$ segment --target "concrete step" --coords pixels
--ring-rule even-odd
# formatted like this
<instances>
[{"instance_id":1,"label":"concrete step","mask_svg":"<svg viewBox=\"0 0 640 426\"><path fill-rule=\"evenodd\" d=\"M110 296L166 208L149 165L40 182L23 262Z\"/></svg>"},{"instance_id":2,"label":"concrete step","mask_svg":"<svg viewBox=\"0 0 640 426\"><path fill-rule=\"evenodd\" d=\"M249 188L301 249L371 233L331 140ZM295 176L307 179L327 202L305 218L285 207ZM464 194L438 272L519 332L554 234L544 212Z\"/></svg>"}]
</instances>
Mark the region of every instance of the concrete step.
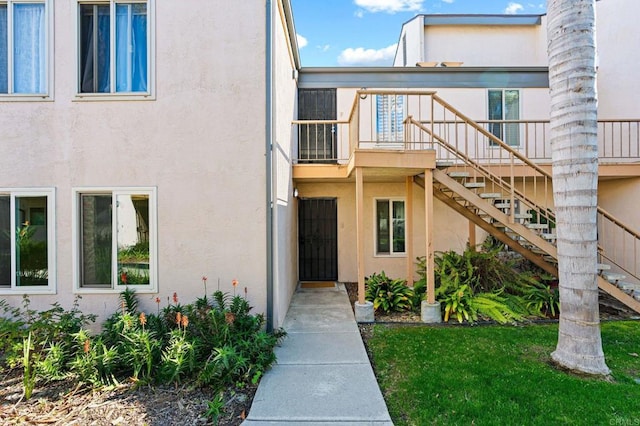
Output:
<instances>
[{"instance_id":1,"label":"concrete step","mask_svg":"<svg viewBox=\"0 0 640 426\"><path fill-rule=\"evenodd\" d=\"M602 275L606 280L613 284L617 284L617 282L618 282L625 279L626 277L625 275L617 273L605 272L603 272Z\"/></svg>"},{"instance_id":2,"label":"concrete step","mask_svg":"<svg viewBox=\"0 0 640 426\"><path fill-rule=\"evenodd\" d=\"M479 196L484 199L490 199L501 198L503 194L499 193L480 193Z\"/></svg>"},{"instance_id":3,"label":"concrete step","mask_svg":"<svg viewBox=\"0 0 640 426\"><path fill-rule=\"evenodd\" d=\"M532 223L524 225L528 228L534 230L541 230L546 229L548 228L548 224Z\"/></svg>"},{"instance_id":4,"label":"concrete step","mask_svg":"<svg viewBox=\"0 0 640 426\"><path fill-rule=\"evenodd\" d=\"M531 214L527 213L517 213L514 215L515 219L531 219L533 216Z\"/></svg>"},{"instance_id":5,"label":"concrete step","mask_svg":"<svg viewBox=\"0 0 640 426\"><path fill-rule=\"evenodd\" d=\"M485 183L483 182L467 182L463 185L467 188L473 189L474 188L483 188L485 187Z\"/></svg>"},{"instance_id":6,"label":"concrete step","mask_svg":"<svg viewBox=\"0 0 640 426\"><path fill-rule=\"evenodd\" d=\"M629 283L629 282L618 281L617 286L621 289L627 291L640 291L640 284Z\"/></svg>"},{"instance_id":7,"label":"concrete step","mask_svg":"<svg viewBox=\"0 0 640 426\"><path fill-rule=\"evenodd\" d=\"M449 177L456 179L462 179L470 177L470 173L468 172L451 172L447 175L449 175Z\"/></svg>"},{"instance_id":8,"label":"concrete step","mask_svg":"<svg viewBox=\"0 0 640 426\"><path fill-rule=\"evenodd\" d=\"M612 267L608 264L598 263L597 266L597 271L601 272L604 271L612 269L610 268Z\"/></svg>"},{"instance_id":9,"label":"concrete step","mask_svg":"<svg viewBox=\"0 0 640 426\"><path fill-rule=\"evenodd\" d=\"M511 207L509 203L495 203L494 206L495 208L500 209L510 209L510 207Z\"/></svg>"},{"instance_id":10,"label":"concrete step","mask_svg":"<svg viewBox=\"0 0 640 426\"><path fill-rule=\"evenodd\" d=\"M453 161L449 161L439 160L440 161L436 161L436 168L441 169L450 167L454 165L454 163Z\"/></svg>"},{"instance_id":11,"label":"concrete step","mask_svg":"<svg viewBox=\"0 0 640 426\"><path fill-rule=\"evenodd\" d=\"M552 233L541 233L540 236L544 239L549 241L553 241L557 239L557 235Z\"/></svg>"}]
</instances>

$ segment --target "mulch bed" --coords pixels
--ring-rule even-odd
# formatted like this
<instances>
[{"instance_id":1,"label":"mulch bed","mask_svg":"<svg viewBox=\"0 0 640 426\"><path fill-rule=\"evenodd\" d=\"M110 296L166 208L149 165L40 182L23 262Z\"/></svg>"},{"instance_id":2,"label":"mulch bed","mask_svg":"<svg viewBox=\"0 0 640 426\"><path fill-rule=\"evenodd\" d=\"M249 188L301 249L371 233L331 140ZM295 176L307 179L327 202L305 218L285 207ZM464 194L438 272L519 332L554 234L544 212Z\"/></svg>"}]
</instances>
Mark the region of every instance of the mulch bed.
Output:
<instances>
[{"instance_id":1,"label":"mulch bed","mask_svg":"<svg viewBox=\"0 0 640 426\"><path fill-rule=\"evenodd\" d=\"M97 425L101 426L132 425L200 425L213 424L205 416L209 402L217 396L209 389L195 387L191 385L171 386L137 386L133 383L122 384L114 388L95 390L78 384L71 380L59 381L36 387L30 400L26 401L22 398L22 372L18 369L0 372L0 425ZM234 389L226 392L223 399L225 404L217 424L225 426L237 425L241 424L250 408L257 386L252 386L241 389Z\"/></svg>"}]
</instances>

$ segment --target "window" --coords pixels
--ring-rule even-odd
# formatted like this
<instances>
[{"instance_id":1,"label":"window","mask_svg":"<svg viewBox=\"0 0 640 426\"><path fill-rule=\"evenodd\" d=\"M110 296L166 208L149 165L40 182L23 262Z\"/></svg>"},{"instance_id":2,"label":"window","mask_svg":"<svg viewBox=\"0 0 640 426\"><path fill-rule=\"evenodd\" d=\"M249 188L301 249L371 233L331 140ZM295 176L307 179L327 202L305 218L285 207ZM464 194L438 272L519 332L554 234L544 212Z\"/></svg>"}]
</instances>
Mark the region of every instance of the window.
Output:
<instances>
[{"instance_id":1,"label":"window","mask_svg":"<svg viewBox=\"0 0 640 426\"><path fill-rule=\"evenodd\" d=\"M376 254L380 255L405 254L405 204L403 200L376 199L376 235Z\"/></svg>"},{"instance_id":2,"label":"window","mask_svg":"<svg viewBox=\"0 0 640 426\"><path fill-rule=\"evenodd\" d=\"M107 190L96 189L75 190L74 223L74 257L76 276L76 289L89 291L121 291L127 286L134 288L138 291L153 291L157 288L156 259L156 226L155 189L135 188L131 189Z\"/></svg>"},{"instance_id":3,"label":"window","mask_svg":"<svg viewBox=\"0 0 640 426\"><path fill-rule=\"evenodd\" d=\"M488 90L488 119L500 121L507 120L519 120L520 116L519 112L520 108L519 90ZM520 146L520 127L518 123L496 123L489 123L489 130L493 135L502 140L510 146Z\"/></svg>"},{"instance_id":4,"label":"window","mask_svg":"<svg viewBox=\"0 0 640 426\"><path fill-rule=\"evenodd\" d=\"M54 250L55 246L54 189L40 189L6 190L0 189L0 292L4 293L15 292L25 293L54 292L55 266Z\"/></svg>"},{"instance_id":5,"label":"window","mask_svg":"<svg viewBox=\"0 0 640 426\"><path fill-rule=\"evenodd\" d=\"M135 1L123 2L111 0L109 1L79 2L78 45L79 55L78 70L79 74L78 91L82 93L90 93L105 94L109 93L132 94L148 94L150 90L150 46L149 1Z\"/></svg>"},{"instance_id":6,"label":"window","mask_svg":"<svg viewBox=\"0 0 640 426\"><path fill-rule=\"evenodd\" d=\"M48 91L48 44L51 37L48 33L50 27L48 15L49 11L49 1L25 0L0 0L0 95L45 95Z\"/></svg>"},{"instance_id":7,"label":"window","mask_svg":"<svg viewBox=\"0 0 640 426\"><path fill-rule=\"evenodd\" d=\"M377 139L378 142L402 142L404 139L404 126L403 122L405 118L404 105L404 95L377 95L376 100L377 122L376 121Z\"/></svg>"}]
</instances>

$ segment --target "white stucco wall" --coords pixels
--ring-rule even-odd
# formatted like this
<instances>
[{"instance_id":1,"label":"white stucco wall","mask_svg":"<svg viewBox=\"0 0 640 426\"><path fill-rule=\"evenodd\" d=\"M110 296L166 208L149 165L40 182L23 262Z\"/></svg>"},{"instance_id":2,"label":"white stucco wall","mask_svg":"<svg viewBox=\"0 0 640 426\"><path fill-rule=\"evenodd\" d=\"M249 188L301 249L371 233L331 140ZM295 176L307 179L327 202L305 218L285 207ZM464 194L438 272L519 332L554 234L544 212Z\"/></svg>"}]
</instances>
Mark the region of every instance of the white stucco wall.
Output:
<instances>
[{"instance_id":1,"label":"white stucco wall","mask_svg":"<svg viewBox=\"0 0 640 426\"><path fill-rule=\"evenodd\" d=\"M203 295L201 276L209 276L209 291L215 290L220 279L220 289L232 292L231 279L239 279L239 292L246 286L249 302L259 312L264 311L266 300L265 273L265 187L265 9L261 3L185 0L179 2L156 1L156 30L155 49L156 101L76 101L75 34L73 26L76 2L55 2L55 100L51 102L0 102L0 126L4 148L0 157L0 187L52 186L56 188L56 213L57 295L31 297L34 309L46 309L54 300L69 308L73 299L72 288L71 196L73 187L157 186L159 295L163 301L176 290L183 304ZM84 295L80 303L82 309L105 316L117 309L117 294L107 295ZM141 296L142 308L155 310L154 294ZM21 295L1 296L14 304L20 303Z\"/></svg>"},{"instance_id":2,"label":"white stucco wall","mask_svg":"<svg viewBox=\"0 0 640 426\"><path fill-rule=\"evenodd\" d=\"M424 38L423 34L424 22L423 15L419 15L403 24L394 61L393 66L415 66L417 62L423 62L423 44ZM406 59L404 58L403 39L404 38L406 45Z\"/></svg>"},{"instance_id":3,"label":"white stucco wall","mask_svg":"<svg viewBox=\"0 0 640 426\"><path fill-rule=\"evenodd\" d=\"M281 21L281 15L277 12L274 29L275 36L273 50L275 91L274 89L274 142L272 155L273 161L274 218L273 237L274 268L273 289L273 327L281 326L288 309L289 303L297 284L297 207L293 192L291 173L294 141L291 122L295 117L297 109L297 87L294 75L295 66L289 45L286 30L286 23Z\"/></svg>"}]
</instances>

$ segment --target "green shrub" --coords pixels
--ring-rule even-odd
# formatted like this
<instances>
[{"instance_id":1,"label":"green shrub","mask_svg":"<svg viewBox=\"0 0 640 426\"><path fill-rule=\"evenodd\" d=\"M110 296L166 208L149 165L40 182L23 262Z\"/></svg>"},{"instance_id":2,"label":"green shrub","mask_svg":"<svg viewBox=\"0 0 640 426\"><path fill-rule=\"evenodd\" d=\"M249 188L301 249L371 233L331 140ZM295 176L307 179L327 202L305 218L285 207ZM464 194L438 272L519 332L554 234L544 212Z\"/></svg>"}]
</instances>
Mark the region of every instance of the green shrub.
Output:
<instances>
[{"instance_id":1,"label":"green shrub","mask_svg":"<svg viewBox=\"0 0 640 426\"><path fill-rule=\"evenodd\" d=\"M530 273L520 273L516 271L514 261L505 260L500 254L500 245L486 244L478 251L468 248L461 254L451 251L437 253L434 260L435 293L436 299L441 302L445 321L452 317L460 321L476 322L479 317L489 318L500 323L504 323L524 320L527 316L536 313L532 304L527 302L524 296L534 286L539 284ZM418 259L418 267L424 271L424 261Z\"/></svg>"},{"instance_id":2,"label":"green shrub","mask_svg":"<svg viewBox=\"0 0 640 426\"><path fill-rule=\"evenodd\" d=\"M374 310L379 310L383 312L394 312L410 310L413 306L414 293L412 288L408 287L405 280L397 279L393 280L386 276L383 270L380 274L373 274L365 280L365 284L366 288L365 293L365 299L369 301L373 302Z\"/></svg>"},{"instance_id":3,"label":"green shrub","mask_svg":"<svg viewBox=\"0 0 640 426\"><path fill-rule=\"evenodd\" d=\"M264 315L251 315L251 307L245 298L217 291L210 297L204 296L192 304L180 305L176 293L171 302L161 311L157 297L158 313L148 315L141 311L135 291L128 289L120 294L121 307L104 322L101 334L93 338L83 326L96 318L80 311L77 300L68 312L55 303L48 311L37 312L29 308L29 300L25 297L22 309L12 308L4 301L0 301L0 307L9 318L0 318L0 361L6 363L12 358L15 366L23 365L25 393L31 393L38 380L50 381L70 377L94 387L116 384L123 380L131 380L141 383L174 383L193 381L220 390L230 385L239 386L257 382L264 373L275 361L274 347L285 334L282 330L266 333Z\"/></svg>"}]
</instances>

